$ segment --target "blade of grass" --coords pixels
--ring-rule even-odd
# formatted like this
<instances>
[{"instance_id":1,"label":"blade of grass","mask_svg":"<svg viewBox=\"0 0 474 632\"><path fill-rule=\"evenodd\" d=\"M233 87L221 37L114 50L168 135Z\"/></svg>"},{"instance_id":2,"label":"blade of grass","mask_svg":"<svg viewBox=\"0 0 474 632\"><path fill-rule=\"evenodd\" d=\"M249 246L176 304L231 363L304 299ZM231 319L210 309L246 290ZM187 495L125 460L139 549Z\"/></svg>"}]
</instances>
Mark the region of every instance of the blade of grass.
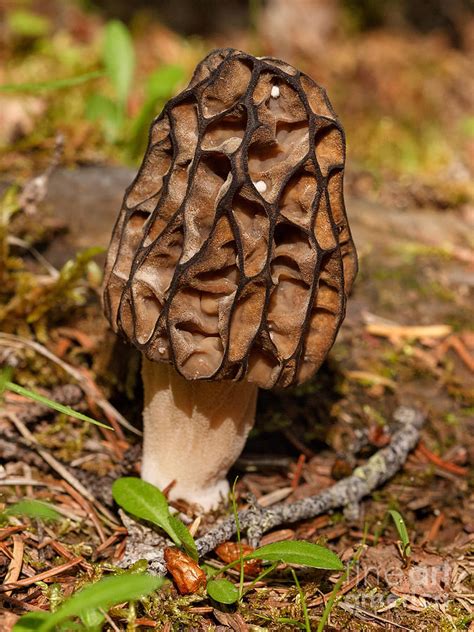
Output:
<instances>
[{"instance_id":1,"label":"blade of grass","mask_svg":"<svg viewBox=\"0 0 474 632\"><path fill-rule=\"evenodd\" d=\"M96 78L103 77L105 73L101 71L94 71L73 77L41 82L30 82L15 84L0 84L0 92L6 92L10 93L21 92L37 92L63 89L73 87L87 82Z\"/></svg>"},{"instance_id":2,"label":"blade of grass","mask_svg":"<svg viewBox=\"0 0 474 632\"><path fill-rule=\"evenodd\" d=\"M403 518L399 512L395 510L389 510L388 513L391 517L393 521L398 533L403 546L403 556L406 558L410 557L411 553L410 541L407 528L405 522Z\"/></svg>"},{"instance_id":3,"label":"blade of grass","mask_svg":"<svg viewBox=\"0 0 474 632\"><path fill-rule=\"evenodd\" d=\"M258 575L250 584L247 588L243 593L242 597L252 590L255 584L260 581L266 576L272 572L278 566L279 562L275 562L272 564Z\"/></svg>"},{"instance_id":4,"label":"blade of grass","mask_svg":"<svg viewBox=\"0 0 474 632\"><path fill-rule=\"evenodd\" d=\"M2 385L4 389L25 397L44 405L57 411L82 421L84 421L113 431L114 429L110 426L101 422L100 422L69 407L56 402L45 397L33 391L24 388L10 381L5 381Z\"/></svg>"},{"instance_id":5,"label":"blade of grass","mask_svg":"<svg viewBox=\"0 0 474 632\"><path fill-rule=\"evenodd\" d=\"M327 621L336 600L339 591L344 582L348 579L350 572L361 556L365 546L368 532L368 523L365 523L364 529L364 533L361 544L354 556L347 566L345 571L341 576L334 586L333 590L326 604L321 618L318 624L316 632L323 632Z\"/></svg>"},{"instance_id":6,"label":"blade of grass","mask_svg":"<svg viewBox=\"0 0 474 632\"><path fill-rule=\"evenodd\" d=\"M305 623L305 628L306 632L311 632L311 626L307 607L306 600L304 593L301 587L296 574L293 568L291 568L291 572L299 593L301 605L303 611Z\"/></svg>"},{"instance_id":7,"label":"blade of grass","mask_svg":"<svg viewBox=\"0 0 474 632\"><path fill-rule=\"evenodd\" d=\"M239 586L239 602L242 598L243 593L244 573L244 562L241 541L240 524L238 515L238 511L236 501L236 496L235 491L238 478L237 476L233 483L231 495L232 509L236 525L236 535L239 548L239 563L240 567Z\"/></svg>"}]
</instances>

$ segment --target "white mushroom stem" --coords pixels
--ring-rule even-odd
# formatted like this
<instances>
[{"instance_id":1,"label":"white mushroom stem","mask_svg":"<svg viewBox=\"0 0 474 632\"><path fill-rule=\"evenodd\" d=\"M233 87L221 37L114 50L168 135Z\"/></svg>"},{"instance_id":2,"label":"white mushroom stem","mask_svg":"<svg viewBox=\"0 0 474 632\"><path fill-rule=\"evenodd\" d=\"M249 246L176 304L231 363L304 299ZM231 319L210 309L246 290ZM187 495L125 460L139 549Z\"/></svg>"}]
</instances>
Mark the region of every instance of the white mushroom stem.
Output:
<instances>
[{"instance_id":1,"label":"white mushroom stem","mask_svg":"<svg viewBox=\"0 0 474 632\"><path fill-rule=\"evenodd\" d=\"M144 357L142 370L144 389L144 433L142 471L142 478L161 489L176 481L168 496L173 499L181 498L199 505L206 511L216 507L228 494L230 487L225 475L241 453L248 434L254 423L258 386L244 381L236 382L224 381L212 382L184 380L170 364L150 362Z\"/></svg>"}]
</instances>

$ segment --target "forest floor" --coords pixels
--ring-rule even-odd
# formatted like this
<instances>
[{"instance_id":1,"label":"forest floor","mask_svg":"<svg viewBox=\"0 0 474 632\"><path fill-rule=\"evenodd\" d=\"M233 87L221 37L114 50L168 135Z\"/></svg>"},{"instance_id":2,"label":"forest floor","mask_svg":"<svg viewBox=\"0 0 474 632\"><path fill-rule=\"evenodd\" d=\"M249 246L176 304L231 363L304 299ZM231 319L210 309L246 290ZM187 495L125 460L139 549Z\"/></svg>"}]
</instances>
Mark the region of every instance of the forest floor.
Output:
<instances>
[{"instance_id":1,"label":"forest floor","mask_svg":"<svg viewBox=\"0 0 474 632\"><path fill-rule=\"evenodd\" d=\"M99 302L103 259L124 191L133 178L151 117L186 80L198 60L214 46L227 45L279 56L278 41L296 42L299 47L280 54L326 86L347 133L346 204L361 267L348 303L347 316L327 361L312 381L293 390L260 393L256 426L229 479L236 480L236 502L241 509L251 493L265 506L307 498L331 487L391 441L394 432L393 413L401 404L418 409L426 416L421 438L398 475L364 499L357 518L336 510L265 534L263 543L303 539L330 547L347 565L358 559L341 583L341 574L298 568L302 594L284 565L254 585L237 607L217 605L203 590L182 597L171 580L150 599L116 605L108 611L104 630L234 630L241 632L316 630L325 609L330 609L326 630L474 630L474 334L472 317L474 285L473 122L472 21L466 20L463 46L451 47L443 36L388 30L343 33L320 52L301 47L314 39L310 23L294 22L307 33L286 33L288 24L262 20L256 49L255 31L227 33L210 41L183 37L145 16L135 18L133 39L122 32L122 49L107 52L102 40L110 24L98 12L87 12L77 3L31 1L27 12L0 5L6 16L0 40L0 391L7 379L114 426L115 433L71 418L6 389L0 397L0 632L9 632L23 613L54 610L83 586L118 572L130 536L112 499L111 485L119 477L140 475L140 436L120 426L122 415L136 430L141 428L142 397L139 354L119 341L109 330ZM192 506L173 503L198 538L232 511L228 508L200 517ZM62 519L47 521L8 510L24 499L47 501ZM121 79L108 62L117 53L131 69L127 94L118 100ZM406 526L412 554L403 553L389 510L398 510ZM61 130L65 142L53 159L56 131ZM214 552L205 556L206 565L224 565ZM236 570L225 575L237 584Z\"/></svg>"},{"instance_id":2,"label":"forest floor","mask_svg":"<svg viewBox=\"0 0 474 632\"><path fill-rule=\"evenodd\" d=\"M393 210L359 197L346 202L360 258L360 273L349 303L348 314L328 361L312 382L287 392L261 393L255 430L231 476L238 476L237 499L242 507L249 492L267 504L304 498L330 486L390 440L393 410L401 403L424 411L427 420L419 444L400 473L363 502L358 520L349 520L336 511L266 535L265 542L298 538L328 545L346 561L356 554L367 531L363 555L341 590L326 629L443 630L467 629L472 618L474 517L473 480L469 464L474 461L473 336L470 322L474 281L471 242L473 216L464 208L446 213L431 209ZM4 630L25 610L44 609L90 580L114 568L123 554L127 536L112 502L110 488L115 477L139 474L139 439L126 431L110 432L52 412L6 391L0 420L1 492L5 507L25 498L48 500L65 519L49 525L26 517L10 517L0 528L0 569L3 576L16 560L20 538L22 557L14 591L0 594ZM110 334L103 318L92 266L75 291L87 291L86 305L67 308L44 330L39 318L34 324L42 348L32 348L20 328L15 339L0 334L2 360L15 367L15 376L21 383L103 419L98 404L104 394L135 426L140 427L139 357ZM134 171L110 166L57 171L51 179L45 201L28 216L51 231L42 252L51 266L60 268L79 249L106 245L123 190ZM171 584L163 597L145 612L137 612L133 629L178 629L290 630L296 627L283 623L285 616L304 622L296 587L279 576L260 582L236 611L222 612L202 594L179 598ZM301 579L311 621L317 622L337 575L306 572ZM405 565L397 547L398 535L387 518L387 509L398 509L407 525L412 552L410 564ZM38 306L42 304L51 273L29 256L21 261L35 280ZM110 615L120 630L129 613L117 607ZM201 535L217 519L218 515L202 520L196 535ZM179 504L189 523L197 516L191 508ZM22 300L17 298L9 316L21 315ZM76 377L90 384L85 398ZM91 496L86 498L74 484L80 482ZM53 468L44 454L54 456Z\"/></svg>"}]
</instances>

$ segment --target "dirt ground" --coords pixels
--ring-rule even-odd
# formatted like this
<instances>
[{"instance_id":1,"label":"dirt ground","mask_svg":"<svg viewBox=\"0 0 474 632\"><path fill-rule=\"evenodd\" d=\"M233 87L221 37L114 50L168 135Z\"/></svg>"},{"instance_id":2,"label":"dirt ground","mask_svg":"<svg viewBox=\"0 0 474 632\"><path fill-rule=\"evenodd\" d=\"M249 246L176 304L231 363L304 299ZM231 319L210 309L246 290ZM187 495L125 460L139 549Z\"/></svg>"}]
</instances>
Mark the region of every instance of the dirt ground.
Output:
<instances>
[{"instance_id":1,"label":"dirt ground","mask_svg":"<svg viewBox=\"0 0 474 632\"><path fill-rule=\"evenodd\" d=\"M421 441L400 473L364 501L357 520L335 512L267 534L265 541L299 538L326 544L348 561L360 547L366 529L366 545L330 614L327 630L472 630L474 513L472 464L474 460L474 336L472 328L474 273L472 250L474 214L468 205L446 212L428 208L398 209L352 195L346 204L360 260L360 271L349 303L347 317L328 361L312 382L287 392L261 393L255 430L231 476L238 475L238 499L242 505L248 492L269 503L307 497L330 486L390 440L393 412L400 403L418 408L427 415ZM25 497L48 500L63 513L64 521L50 526L28 518L12 518L0 525L0 576L11 569L19 537L25 552L15 591L0 594L1 630L9 630L19 613L47 605L120 562L127 536L111 500L110 483L120 475L139 473L139 439L126 431L111 433L62 417L7 391L0 417L0 499L6 506ZM91 281L84 306L64 312L50 328L39 353L20 337L0 337L2 361L14 366L23 383L99 417L102 393L136 426L140 426L139 360L134 352L114 340L101 313L98 290ZM51 228L42 253L53 266L61 267L78 249L107 244L124 189L134 172L125 168L97 167L55 172L46 198L32 219ZM304 621L297 590L279 575L258 585L236 612L219 610L201 594L180 598L172 586L134 618L120 607L111 610L108 629L211 630L294 630L295 625L282 623L284 616ZM304 571L301 580L312 623L316 624L338 575ZM398 509L406 522L413 554L405 565L397 547L398 536L387 518L387 509ZM217 515L202 520L197 536L206 531ZM86 398L78 386L77 373L89 384ZM25 263L36 275L41 266L28 256ZM190 521L195 517L191 507L178 506ZM76 480L84 486L90 497L77 490Z\"/></svg>"}]
</instances>

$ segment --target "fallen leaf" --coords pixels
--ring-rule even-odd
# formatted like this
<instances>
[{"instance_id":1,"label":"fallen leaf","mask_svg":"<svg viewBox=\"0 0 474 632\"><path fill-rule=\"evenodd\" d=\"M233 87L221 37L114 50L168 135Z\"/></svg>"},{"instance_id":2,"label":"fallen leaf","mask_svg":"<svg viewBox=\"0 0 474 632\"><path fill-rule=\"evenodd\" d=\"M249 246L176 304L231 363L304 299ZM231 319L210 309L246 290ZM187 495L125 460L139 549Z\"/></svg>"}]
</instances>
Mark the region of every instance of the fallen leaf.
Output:
<instances>
[{"instance_id":1,"label":"fallen leaf","mask_svg":"<svg viewBox=\"0 0 474 632\"><path fill-rule=\"evenodd\" d=\"M399 594L436 599L445 599L450 589L452 572L452 566L448 561L437 555L420 550L412 552L409 566L405 567L394 546L381 545L368 548L362 562L362 567L373 574L391 589Z\"/></svg>"}]
</instances>

